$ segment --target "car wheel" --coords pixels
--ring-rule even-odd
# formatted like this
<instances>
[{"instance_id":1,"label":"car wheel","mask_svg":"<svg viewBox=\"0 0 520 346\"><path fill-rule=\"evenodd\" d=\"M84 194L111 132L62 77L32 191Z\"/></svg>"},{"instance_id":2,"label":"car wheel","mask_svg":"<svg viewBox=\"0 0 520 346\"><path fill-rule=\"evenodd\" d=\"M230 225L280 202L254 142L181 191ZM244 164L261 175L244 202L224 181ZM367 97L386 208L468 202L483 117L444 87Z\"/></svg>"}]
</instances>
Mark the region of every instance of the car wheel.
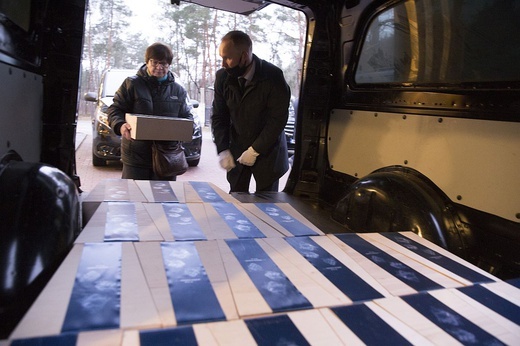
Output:
<instances>
[{"instance_id":1,"label":"car wheel","mask_svg":"<svg viewBox=\"0 0 520 346\"><path fill-rule=\"evenodd\" d=\"M193 160L187 160L189 166L192 167L198 166L199 162L200 162L200 158Z\"/></svg>"},{"instance_id":2,"label":"car wheel","mask_svg":"<svg viewBox=\"0 0 520 346\"><path fill-rule=\"evenodd\" d=\"M93 154L92 155L92 160L93 166L98 167L102 166L106 166L106 160L103 159L98 157Z\"/></svg>"}]
</instances>

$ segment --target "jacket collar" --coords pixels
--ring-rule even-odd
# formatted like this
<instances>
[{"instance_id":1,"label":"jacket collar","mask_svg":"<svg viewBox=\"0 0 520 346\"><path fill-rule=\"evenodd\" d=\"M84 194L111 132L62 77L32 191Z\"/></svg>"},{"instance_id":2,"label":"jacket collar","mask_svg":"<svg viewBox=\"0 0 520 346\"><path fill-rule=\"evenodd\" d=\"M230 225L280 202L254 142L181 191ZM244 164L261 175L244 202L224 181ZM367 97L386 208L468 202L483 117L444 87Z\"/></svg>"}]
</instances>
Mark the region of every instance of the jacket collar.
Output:
<instances>
[{"instance_id":1,"label":"jacket collar","mask_svg":"<svg viewBox=\"0 0 520 346\"><path fill-rule=\"evenodd\" d=\"M252 78L249 82L250 84L254 84L266 78L265 73L263 73L263 71L264 61L253 54L253 58L255 67L254 74Z\"/></svg>"},{"instance_id":2,"label":"jacket collar","mask_svg":"<svg viewBox=\"0 0 520 346\"><path fill-rule=\"evenodd\" d=\"M251 64L251 67L247 73L240 78L245 78L246 80L250 82L253 79L256 68L256 62L254 58Z\"/></svg>"}]
</instances>

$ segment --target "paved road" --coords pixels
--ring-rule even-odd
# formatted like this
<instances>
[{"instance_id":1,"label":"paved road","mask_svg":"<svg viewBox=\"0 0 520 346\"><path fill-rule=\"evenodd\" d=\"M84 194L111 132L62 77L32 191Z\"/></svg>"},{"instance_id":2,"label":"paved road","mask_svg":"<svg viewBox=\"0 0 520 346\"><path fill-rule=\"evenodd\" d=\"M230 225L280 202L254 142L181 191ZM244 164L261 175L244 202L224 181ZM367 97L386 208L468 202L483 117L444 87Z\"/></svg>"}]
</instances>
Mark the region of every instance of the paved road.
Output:
<instances>
[{"instance_id":1,"label":"paved road","mask_svg":"<svg viewBox=\"0 0 520 346\"><path fill-rule=\"evenodd\" d=\"M97 184L102 179L121 178L121 171L122 165L118 162L111 162L105 167L94 167L92 164L92 127L90 123L90 119L86 117L80 117L78 121L76 141L76 165L81 184L80 189L86 193L90 192ZM215 147L211 140L211 135L208 127L203 127L203 140L200 164L196 167L190 167L187 172L176 179L179 181L208 181L213 183L225 191L230 189L225 177L225 171L219 167ZM285 185L289 173L287 173L280 181L280 189L282 190ZM255 191L255 184L253 180L250 189L251 193Z\"/></svg>"}]
</instances>

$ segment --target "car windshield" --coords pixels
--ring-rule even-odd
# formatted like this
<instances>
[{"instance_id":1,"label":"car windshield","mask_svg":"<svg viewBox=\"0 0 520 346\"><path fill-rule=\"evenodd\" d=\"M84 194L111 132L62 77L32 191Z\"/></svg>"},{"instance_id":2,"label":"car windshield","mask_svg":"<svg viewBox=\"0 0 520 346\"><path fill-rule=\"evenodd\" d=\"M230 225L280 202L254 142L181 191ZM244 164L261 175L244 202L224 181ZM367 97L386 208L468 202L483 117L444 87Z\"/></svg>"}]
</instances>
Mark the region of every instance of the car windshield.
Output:
<instances>
[{"instance_id":1,"label":"car windshield","mask_svg":"<svg viewBox=\"0 0 520 346\"><path fill-rule=\"evenodd\" d=\"M125 78L135 74L136 70L124 70L116 71L118 70L113 70L108 72L104 82L105 83L104 90L105 97L113 97L118 89L121 85Z\"/></svg>"}]
</instances>

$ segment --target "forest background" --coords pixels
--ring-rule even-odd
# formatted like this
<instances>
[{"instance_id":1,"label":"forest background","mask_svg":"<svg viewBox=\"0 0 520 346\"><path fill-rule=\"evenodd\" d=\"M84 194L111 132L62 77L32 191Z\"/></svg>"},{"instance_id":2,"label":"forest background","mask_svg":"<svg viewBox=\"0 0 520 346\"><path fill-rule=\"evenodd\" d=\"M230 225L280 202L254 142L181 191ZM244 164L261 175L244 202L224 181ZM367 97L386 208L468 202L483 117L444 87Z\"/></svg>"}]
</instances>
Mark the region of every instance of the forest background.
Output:
<instances>
[{"instance_id":1,"label":"forest background","mask_svg":"<svg viewBox=\"0 0 520 346\"><path fill-rule=\"evenodd\" d=\"M300 74L302 66L306 31L306 22L305 15L299 11L272 4L259 11L248 16L240 15L191 4L172 5L169 0L90 0L86 18L80 91L81 95L89 91L97 91L102 74L106 69L125 68L137 70L144 62L144 54L146 47L155 42L161 42L170 45L175 55L170 69L178 76L191 98L200 101L203 107L211 107L212 95L215 73L221 66L221 59L218 52L221 37L230 30L242 30L251 36L253 43L253 52L261 58L273 63L283 70L293 95L298 95L300 86ZM90 114L94 113L95 103L86 102L80 97L79 114Z\"/></svg>"}]
</instances>

